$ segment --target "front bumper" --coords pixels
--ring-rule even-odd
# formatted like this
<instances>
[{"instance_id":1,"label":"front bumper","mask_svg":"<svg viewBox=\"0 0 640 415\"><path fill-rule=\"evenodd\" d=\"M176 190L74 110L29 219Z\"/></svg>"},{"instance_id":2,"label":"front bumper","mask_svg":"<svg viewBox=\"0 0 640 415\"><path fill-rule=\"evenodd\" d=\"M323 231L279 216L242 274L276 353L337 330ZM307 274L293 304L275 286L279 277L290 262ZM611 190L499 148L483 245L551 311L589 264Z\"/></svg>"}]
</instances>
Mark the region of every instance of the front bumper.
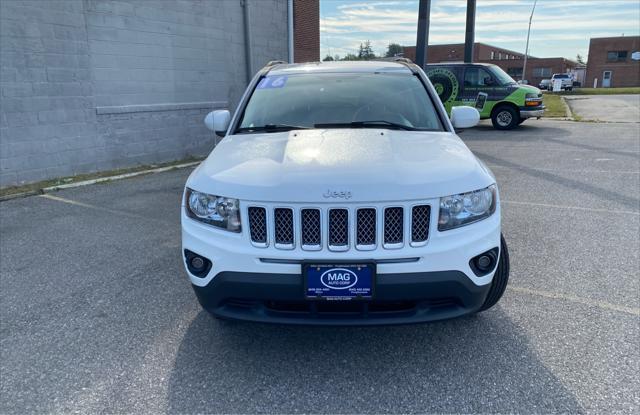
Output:
<instances>
[{"instance_id":1,"label":"front bumper","mask_svg":"<svg viewBox=\"0 0 640 415\"><path fill-rule=\"evenodd\" d=\"M524 119L529 118L539 118L543 116L544 114L545 106L540 105L542 106L532 107L522 107L520 110L520 117Z\"/></svg>"},{"instance_id":2,"label":"front bumper","mask_svg":"<svg viewBox=\"0 0 640 415\"><path fill-rule=\"evenodd\" d=\"M345 252L305 251L297 247L291 250L276 249L273 244L264 249L252 246L247 233L231 233L197 222L182 213L182 234L183 250L191 251L210 260L212 264L210 271L202 277L191 274L185 264L191 283L203 307L214 314L223 317L265 322L344 325L389 324L420 322L456 317L477 311L484 301L495 272L479 276L474 273L469 264L470 259L484 252L500 246L500 205L491 217L469 225L444 232L437 231L437 208L434 213L428 244L418 247L405 246L399 249L377 249L373 251L360 251L353 249ZM337 263L375 262L377 271L375 297L369 302L350 301L346 302L312 302L305 300L301 264L306 261L329 261Z\"/></svg>"},{"instance_id":3,"label":"front bumper","mask_svg":"<svg viewBox=\"0 0 640 415\"><path fill-rule=\"evenodd\" d=\"M417 323L457 317L477 311L482 306L491 285L477 286L460 271L432 272L378 275L376 283L376 293L373 301L306 301L303 297L303 284L301 275L287 274L268 274L233 272L221 272L205 287L192 286L200 303L208 312L223 318L260 322L313 325L365 325Z\"/></svg>"}]
</instances>

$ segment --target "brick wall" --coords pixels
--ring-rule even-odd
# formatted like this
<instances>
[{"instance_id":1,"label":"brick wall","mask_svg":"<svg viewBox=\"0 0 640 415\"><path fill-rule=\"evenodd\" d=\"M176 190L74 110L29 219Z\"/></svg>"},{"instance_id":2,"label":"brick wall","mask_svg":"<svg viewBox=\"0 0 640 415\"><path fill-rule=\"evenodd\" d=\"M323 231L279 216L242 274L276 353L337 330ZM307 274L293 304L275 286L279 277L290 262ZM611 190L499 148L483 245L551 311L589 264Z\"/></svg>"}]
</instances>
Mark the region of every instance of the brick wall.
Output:
<instances>
[{"instance_id":1,"label":"brick wall","mask_svg":"<svg viewBox=\"0 0 640 415\"><path fill-rule=\"evenodd\" d=\"M295 62L314 62L320 60L320 55L319 4L319 0L294 0L294 58Z\"/></svg>"},{"instance_id":2,"label":"brick wall","mask_svg":"<svg viewBox=\"0 0 640 415\"><path fill-rule=\"evenodd\" d=\"M557 73L565 73L573 71L578 65L576 62L568 60L564 58L540 58L530 57L527 61L527 70L524 78L528 81L530 85L538 86L543 79L550 79L552 74ZM510 73L510 68L518 68L521 75L524 61L522 60L516 60L512 61L501 61L497 62L489 61L499 66L508 73ZM512 77L517 80L521 80L520 75L514 76L512 73ZM537 76L545 72L546 70L550 75Z\"/></svg>"},{"instance_id":3,"label":"brick wall","mask_svg":"<svg viewBox=\"0 0 640 415\"><path fill-rule=\"evenodd\" d=\"M214 137L203 125L203 116L213 108L235 107L246 85L244 46L243 11L240 0L211 1L185 0L179 2L156 0L1 0L0 5L0 53L2 71L0 75L0 186L16 185L55 177L178 159L206 154L214 146ZM249 0L253 67L251 75L269 60L287 58L287 13L286 0Z\"/></svg>"},{"instance_id":4,"label":"brick wall","mask_svg":"<svg viewBox=\"0 0 640 415\"><path fill-rule=\"evenodd\" d=\"M427 57L429 63L437 63L451 61L460 62L464 61L464 43L452 44L429 45ZM487 61L498 61L501 53L503 55L501 60L514 59L522 59L523 55L517 52L477 42L474 44L473 57L474 62ZM415 61L415 46L405 46L403 49L405 57ZM493 60L491 56L492 51L494 56Z\"/></svg>"},{"instance_id":5,"label":"brick wall","mask_svg":"<svg viewBox=\"0 0 640 415\"><path fill-rule=\"evenodd\" d=\"M474 62L481 63L489 63L494 64L500 67L508 73L515 69L520 69L519 73L521 74L524 62L524 55L518 52L482 43L474 43ZM551 75L544 77L534 75L534 68L548 68L551 73L565 73L576 68L577 63L563 58L538 58L529 56L527 67L527 72L525 77L531 85L538 85L542 79L549 79ZM462 62L464 59L464 44L447 44L443 45L430 45L428 49L428 63L452 62ZM415 59L415 46L406 46L404 49L404 56L412 60ZM516 76L512 75L513 79L520 80L520 75Z\"/></svg>"},{"instance_id":6,"label":"brick wall","mask_svg":"<svg viewBox=\"0 0 640 415\"><path fill-rule=\"evenodd\" d=\"M631 59L631 54L640 50L640 36L628 36L630 37L591 38L590 43L587 65L586 84L585 86L592 87L596 77L598 80L598 87L602 87L604 71L611 71L611 87L621 87L640 86L640 61L635 61ZM606 55L611 51L626 51L627 55L626 59L619 61L610 61Z\"/></svg>"}]
</instances>

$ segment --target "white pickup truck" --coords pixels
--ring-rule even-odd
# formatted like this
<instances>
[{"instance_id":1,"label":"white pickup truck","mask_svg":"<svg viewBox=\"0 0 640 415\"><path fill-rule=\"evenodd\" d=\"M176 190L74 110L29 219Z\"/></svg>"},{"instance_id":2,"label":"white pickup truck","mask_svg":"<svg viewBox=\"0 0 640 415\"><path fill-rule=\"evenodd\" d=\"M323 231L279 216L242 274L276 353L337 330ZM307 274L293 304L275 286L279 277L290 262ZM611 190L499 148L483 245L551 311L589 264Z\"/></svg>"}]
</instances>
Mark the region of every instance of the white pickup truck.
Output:
<instances>
[{"instance_id":1,"label":"white pickup truck","mask_svg":"<svg viewBox=\"0 0 640 415\"><path fill-rule=\"evenodd\" d=\"M480 116L474 107L453 107L450 120L431 83L419 67L406 61L390 62L328 62L304 64L269 64L253 78L233 117L225 109L209 113L205 124L224 139L188 178L182 201L182 251L185 268L200 304L217 318L296 324L361 325L421 322L449 318L485 310L497 303L504 291L509 277L509 256L501 231L499 193L493 173L461 142L454 129L476 126Z\"/></svg>"},{"instance_id":2,"label":"white pickup truck","mask_svg":"<svg viewBox=\"0 0 640 415\"><path fill-rule=\"evenodd\" d=\"M552 76L549 87L551 89L553 89L554 81L556 80L560 80L561 82L561 89L564 90L571 91L573 88L573 78L571 74L565 73L557 73Z\"/></svg>"}]
</instances>

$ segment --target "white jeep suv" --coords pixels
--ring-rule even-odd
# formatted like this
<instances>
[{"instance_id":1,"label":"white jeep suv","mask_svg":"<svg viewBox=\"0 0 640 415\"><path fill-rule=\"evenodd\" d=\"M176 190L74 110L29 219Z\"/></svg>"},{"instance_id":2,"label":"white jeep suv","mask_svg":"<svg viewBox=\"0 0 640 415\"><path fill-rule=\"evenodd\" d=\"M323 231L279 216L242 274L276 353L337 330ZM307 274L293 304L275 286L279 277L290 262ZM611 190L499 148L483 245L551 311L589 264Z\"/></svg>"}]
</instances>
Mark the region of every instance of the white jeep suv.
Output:
<instances>
[{"instance_id":1,"label":"white jeep suv","mask_svg":"<svg viewBox=\"0 0 640 415\"><path fill-rule=\"evenodd\" d=\"M224 110L211 112L204 123L225 138L189 176L182 201L182 253L189 279L203 308L219 318L298 324L366 325L421 322L455 317L487 309L501 299L510 273L507 248L501 235L499 194L494 176L458 137L453 129L474 126L480 118L475 108L454 107L450 121L433 87L420 67L401 60L389 61L292 64L272 63L260 71L249 85L233 118Z\"/></svg>"}]
</instances>

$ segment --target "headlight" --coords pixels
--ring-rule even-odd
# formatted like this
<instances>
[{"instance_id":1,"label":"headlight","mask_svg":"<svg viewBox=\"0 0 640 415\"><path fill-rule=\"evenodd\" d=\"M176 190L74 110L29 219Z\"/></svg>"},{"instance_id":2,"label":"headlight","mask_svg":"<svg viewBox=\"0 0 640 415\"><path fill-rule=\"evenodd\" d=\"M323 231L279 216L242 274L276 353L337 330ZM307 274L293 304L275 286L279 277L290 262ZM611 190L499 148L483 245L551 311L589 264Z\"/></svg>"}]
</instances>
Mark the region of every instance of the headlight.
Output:
<instances>
[{"instance_id":1,"label":"headlight","mask_svg":"<svg viewBox=\"0 0 640 415\"><path fill-rule=\"evenodd\" d=\"M534 93L527 93L525 97L525 106L537 106L541 105L542 101L542 97L538 94Z\"/></svg>"},{"instance_id":2,"label":"headlight","mask_svg":"<svg viewBox=\"0 0 640 415\"><path fill-rule=\"evenodd\" d=\"M239 201L235 199L212 195L195 191L188 188L186 190L186 212L188 216L196 220L233 232L241 232L241 227Z\"/></svg>"},{"instance_id":3,"label":"headlight","mask_svg":"<svg viewBox=\"0 0 640 415\"><path fill-rule=\"evenodd\" d=\"M481 220L490 216L495 212L496 206L496 186L492 185L487 188L471 192L455 195L440 198L440 206L438 226L438 231L443 231L448 230Z\"/></svg>"}]
</instances>

